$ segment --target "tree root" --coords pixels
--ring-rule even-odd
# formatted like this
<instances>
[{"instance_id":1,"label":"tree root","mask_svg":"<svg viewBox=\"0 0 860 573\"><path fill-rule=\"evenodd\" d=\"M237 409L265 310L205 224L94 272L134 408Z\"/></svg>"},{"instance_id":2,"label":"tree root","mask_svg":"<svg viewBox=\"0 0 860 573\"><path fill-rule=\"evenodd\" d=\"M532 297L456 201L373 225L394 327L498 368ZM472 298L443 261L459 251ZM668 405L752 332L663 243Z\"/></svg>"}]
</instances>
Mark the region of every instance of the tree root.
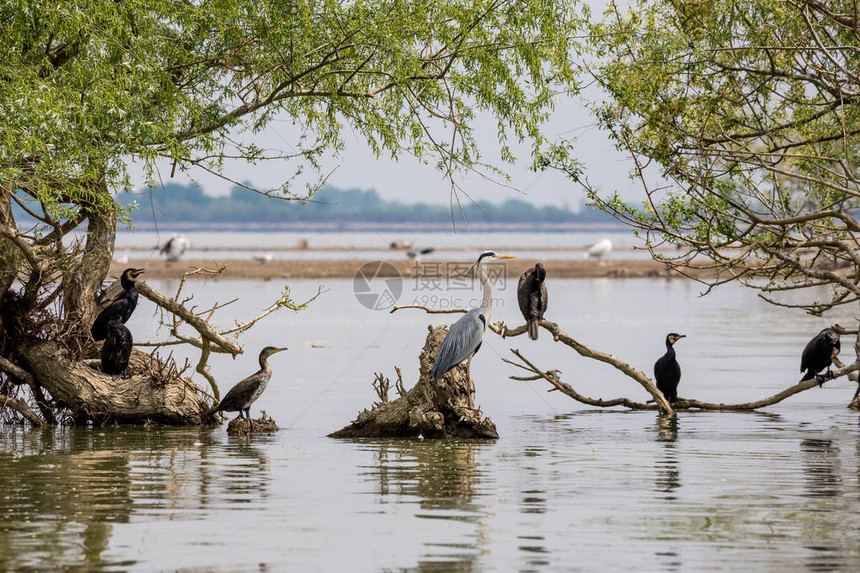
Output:
<instances>
[{"instance_id":1,"label":"tree root","mask_svg":"<svg viewBox=\"0 0 860 573\"><path fill-rule=\"evenodd\" d=\"M84 362L72 359L61 345L55 341L42 341L22 345L19 350L28 370L51 395L57 406L70 410L72 417L78 420L92 420L96 422L139 423L149 421L180 425L199 424L206 421L208 409L198 388L194 384L171 369L165 373L162 364L148 354L133 349L129 365L130 378L115 378L91 367Z\"/></svg>"},{"instance_id":2,"label":"tree root","mask_svg":"<svg viewBox=\"0 0 860 573\"><path fill-rule=\"evenodd\" d=\"M46 422L33 412L25 402L5 395L0 394L0 409L7 407L14 409L18 412L34 426L44 426Z\"/></svg>"}]
</instances>

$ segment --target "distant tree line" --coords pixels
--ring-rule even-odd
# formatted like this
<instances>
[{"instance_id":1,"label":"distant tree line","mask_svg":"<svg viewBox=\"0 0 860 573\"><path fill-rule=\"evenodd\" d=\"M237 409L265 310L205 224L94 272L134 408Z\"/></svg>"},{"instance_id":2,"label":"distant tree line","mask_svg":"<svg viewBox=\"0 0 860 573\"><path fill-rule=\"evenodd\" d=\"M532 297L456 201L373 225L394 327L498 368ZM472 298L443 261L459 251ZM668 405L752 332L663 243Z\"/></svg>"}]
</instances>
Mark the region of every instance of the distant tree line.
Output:
<instances>
[{"instance_id":1,"label":"distant tree line","mask_svg":"<svg viewBox=\"0 0 860 573\"><path fill-rule=\"evenodd\" d=\"M201 188L193 184L185 185L172 183L160 188L118 195L117 201L123 208L137 204L131 212L131 219L139 224L155 219L162 224L184 222L207 223L246 223L350 222L357 219L385 223L450 223L452 215L450 206L421 203L410 204L382 199L375 190L348 189L344 190L328 186L323 188L306 201L274 201L269 197L237 187L226 197L215 197L205 194ZM577 213L566 207L536 206L520 199L509 199L502 203L483 201L462 203L462 217L456 205L454 215L459 221L464 217L468 222L551 223L582 222L615 222L613 218L602 211L583 205Z\"/></svg>"}]
</instances>

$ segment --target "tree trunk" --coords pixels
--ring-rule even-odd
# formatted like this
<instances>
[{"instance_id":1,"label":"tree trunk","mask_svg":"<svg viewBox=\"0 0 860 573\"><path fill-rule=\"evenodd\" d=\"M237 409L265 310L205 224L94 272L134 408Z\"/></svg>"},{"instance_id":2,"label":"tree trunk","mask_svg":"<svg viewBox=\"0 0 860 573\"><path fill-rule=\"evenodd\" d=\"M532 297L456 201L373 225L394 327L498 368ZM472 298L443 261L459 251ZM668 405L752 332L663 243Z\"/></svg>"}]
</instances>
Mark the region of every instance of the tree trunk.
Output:
<instances>
[{"instance_id":1,"label":"tree trunk","mask_svg":"<svg viewBox=\"0 0 860 573\"><path fill-rule=\"evenodd\" d=\"M421 435L426 438L464 439L469 438L495 439L499 437L493 422L471 406L474 402L474 384L467 374L466 367L462 365L454 368L441 380L435 382L430 374L436 355L447 332L447 326L430 327L426 342L419 358L419 380L413 388L394 401L380 403L370 410L363 410L351 424L329 435L336 438L381 437L413 437Z\"/></svg>"},{"instance_id":2,"label":"tree trunk","mask_svg":"<svg viewBox=\"0 0 860 573\"><path fill-rule=\"evenodd\" d=\"M181 377L147 354L134 350L129 363L130 378L113 378L81 361L71 359L68 351L55 341L39 341L25 344L19 347L19 355L25 362L25 366L61 407L70 409L74 418L94 420L98 422L138 423L150 421L172 424L197 424L213 420L205 414L207 408L191 381ZM93 353L98 345L92 345Z\"/></svg>"},{"instance_id":3,"label":"tree trunk","mask_svg":"<svg viewBox=\"0 0 860 573\"><path fill-rule=\"evenodd\" d=\"M82 210L87 216L87 232L82 252L72 269L63 275L63 298L67 321L80 325L85 336L98 311L96 296L108 274L113 255L116 235L116 213L113 209L107 210L103 207L99 208L87 208L82 205ZM104 182L98 185L97 193L109 201L111 197Z\"/></svg>"}]
</instances>

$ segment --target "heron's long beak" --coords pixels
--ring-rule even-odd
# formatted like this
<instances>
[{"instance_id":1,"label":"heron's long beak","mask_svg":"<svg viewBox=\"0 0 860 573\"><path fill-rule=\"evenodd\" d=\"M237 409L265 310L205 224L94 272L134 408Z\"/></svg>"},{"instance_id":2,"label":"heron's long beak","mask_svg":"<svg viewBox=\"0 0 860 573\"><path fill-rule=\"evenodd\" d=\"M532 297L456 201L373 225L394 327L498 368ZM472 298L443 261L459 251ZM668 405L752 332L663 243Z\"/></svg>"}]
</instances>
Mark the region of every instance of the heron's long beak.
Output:
<instances>
[{"instance_id":1,"label":"heron's long beak","mask_svg":"<svg viewBox=\"0 0 860 573\"><path fill-rule=\"evenodd\" d=\"M510 255L509 255L497 255L493 258L500 259L513 259L517 257Z\"/></svg>"}]
</instances>

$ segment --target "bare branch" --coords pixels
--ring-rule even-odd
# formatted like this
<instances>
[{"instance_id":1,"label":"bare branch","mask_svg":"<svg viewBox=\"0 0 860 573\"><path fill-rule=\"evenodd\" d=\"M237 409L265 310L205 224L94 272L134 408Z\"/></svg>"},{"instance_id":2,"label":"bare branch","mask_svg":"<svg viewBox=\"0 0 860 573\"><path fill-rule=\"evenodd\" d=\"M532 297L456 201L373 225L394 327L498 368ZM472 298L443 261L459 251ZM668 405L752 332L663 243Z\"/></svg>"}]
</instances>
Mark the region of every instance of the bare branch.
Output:
<instances>
[{"instance_id":1,"label":"bare branch","mask_svg":"<svg viewBox=\"0 0 860 573\"><path fill-rule=\"evenodd\" d=\"M582 356L600 361L612 366L642 385L655 401L661 411L668 414L672 414L672 408L661 392L656 387L652 381L643 373L611 355L590 348L562 331L557 324L541 319L539 325L551 333L555 341L560 342L572 348ZM522 326L509 331L503 323L492 323L487 327L504 338L521 335L527 331L527 326ZM430 314L445 313L462 313L468 311L464 309L452 309L444 311L435 310L421 305L402 305L393 307L391 312L404 308L414 308L421 309ZM535 374L542 374L536 370Z\"/></svg>"},{"instance_id":2,"label":"bare branch","mask_svg":"<svg viewBox=\"0 0 860 573\"><path fill-rule=\"evenodd\" d=\"M137 288L140 294L184 321L197 331L201 336L194 345L202 348L204 340L211 342L219 348L221 352L228 353L234 356L242 353L242 348L236 343L225 338L217 332L204 320L198 317L192 312L179 303L156 291L143 282L139 282Z\"/></svg>"},{"instance_id":3,"label":"bare branch","mask_svg":"<svg viewBox=\"0 0 860 573\"><path fill-rule=\"evenodd\" d=\"M29 408L25 402L8 396L0 394L0 409L8 406L10 408L17 411L35 426L41 426L45 425L45 422Z\"/></svg>"},{"instance_id":4,"label":"bare branch","mask_svg":"<svg viewBox=\"0 0 860 573\"><path fill-rule=\"evenodd\" d=\"M0 356L0 370L12 375L31 386L35 384L35 380L31 374L19 366L13 363L4 357Z\"/></svg>"}]
</instances>

